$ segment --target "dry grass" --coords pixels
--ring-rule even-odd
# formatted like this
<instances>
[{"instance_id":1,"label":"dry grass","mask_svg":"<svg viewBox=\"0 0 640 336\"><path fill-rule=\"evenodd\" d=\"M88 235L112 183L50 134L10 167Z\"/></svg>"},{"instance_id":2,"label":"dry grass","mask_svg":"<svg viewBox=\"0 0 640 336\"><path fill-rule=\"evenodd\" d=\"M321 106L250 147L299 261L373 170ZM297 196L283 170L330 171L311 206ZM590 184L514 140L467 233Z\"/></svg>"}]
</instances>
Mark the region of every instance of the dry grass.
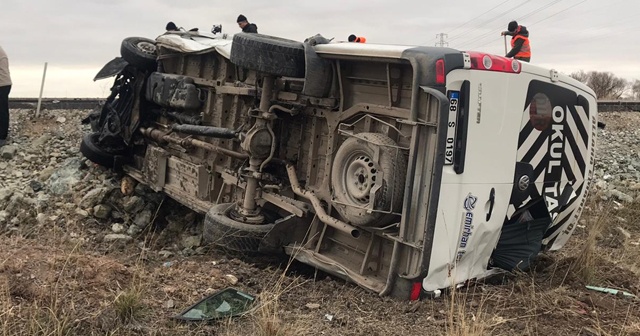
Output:
<instances>
[{"instance_id":1,"label":"dry grass","mask_svg":"<svg viewBox=\"0 0 640 336\"><path fill-rule=\"evenodd\" d=\"M243 320L229 320L227 324L227 328L226 336L239 335L239 331L246 335L267 336L292 336L305 335L310 333L311 329L309 322L298 319L290 320L285 320L283 316L283 308L280 303L283 296L294 289L303 285L308 282L299 277L289 277L287 273L294 259L292 256L284 269L277 278L276 276L266 290L262 291L259 295L255 306L244 315L251 322L248 326Z\"/></svg>"},{"instance_id":2,"label":"dry grass","mask_svg":"<svg viewBox=\"0 0 640 336\"><path fill-rule=\"evenodd\" d=\"M581 249L577 254L575 260L568 269L568 273L572 275L583 283L587 284L595 281L597 274L597 267L601 257L601 253L597 247L598 240L602 238L604 230L610 225L612 211L614 204L610 202L603 205L590 202L589 207L602 209L597 216L590 216L586 217L587 228L588 232L586 239L582 245Z\"/></svg>"},{"instance_id":3,"label":"dry grass","mask_svg":"<svg viewBox=\"0 0 640 336\"><path fill-rule=\"evenodd\" d=\"M141 289L137 286L133 286L124 291L120 292L116 297L113 304L116 314L120 322L125 324L128 323L135 322L143 316L145 307L142 301L143 294Z\"/></svg>"},{"instance_id":4,"label":"dry grass","mask_svg":"<svg viewBox=\"0 0 640 336\"><path fill-rule=\"evenodd\" d=\"M446 335L451 336L479 336L491 334L491 327L488 315L486 311L485 303L488 298L487 296L481 296L479 303L469 298L469 291L462 291L454 286L451 291L448 313L447 324L447 330ZM476 308L469 307L471 302L475 302Z\"/></svg>"}]
</instances>

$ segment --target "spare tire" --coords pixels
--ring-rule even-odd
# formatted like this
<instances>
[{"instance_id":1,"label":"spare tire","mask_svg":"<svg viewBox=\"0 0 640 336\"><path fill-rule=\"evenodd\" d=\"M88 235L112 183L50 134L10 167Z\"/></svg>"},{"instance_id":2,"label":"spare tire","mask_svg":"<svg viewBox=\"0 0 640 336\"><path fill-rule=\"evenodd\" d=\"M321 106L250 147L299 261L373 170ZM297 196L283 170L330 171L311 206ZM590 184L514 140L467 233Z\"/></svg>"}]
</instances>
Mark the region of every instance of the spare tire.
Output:
<instances>
[{"instance_id":1,"label":"spare tire","mask_svg":"<svg viewBox=\"0 0 640 336\"><path fill-rule=\"evenodd\" d=\"M385 135L377 133L360 133L344 141L335 154L332 166L331 177L335 209L350 224L358 226L381 226L387 224L396 217L392 212L399 213L402 207L407 166L407 160L404 153L399 149L395 141ZM373 211L369 211L370 206Z\"/></svg>"},{"instance_id":2,"label":"spare tire","mask_svg":"<svg viewBox=\"0 0 640 336\"><path fill-rule=\"evenodd\" d=\"M157 67L157 60L156 62L157 55L155 41L147 38L139 37L128 37L123 40L121 44L121 55L126 62L142 70L155 70Z\"/></svg>"},{"instance_id":3,"label":"spare tire","mask_svg":"<svg viewBox=\"0 0 640 336\"><path fill-rule=\"evenodd\" d=\"M239 66L249 69L277 76L281 76L303 78L305 74L305 56L304 47L301 42L266 35L251 33L239 33L234 36L230 56L231 62Z\"/></svg>"}]
</instances>

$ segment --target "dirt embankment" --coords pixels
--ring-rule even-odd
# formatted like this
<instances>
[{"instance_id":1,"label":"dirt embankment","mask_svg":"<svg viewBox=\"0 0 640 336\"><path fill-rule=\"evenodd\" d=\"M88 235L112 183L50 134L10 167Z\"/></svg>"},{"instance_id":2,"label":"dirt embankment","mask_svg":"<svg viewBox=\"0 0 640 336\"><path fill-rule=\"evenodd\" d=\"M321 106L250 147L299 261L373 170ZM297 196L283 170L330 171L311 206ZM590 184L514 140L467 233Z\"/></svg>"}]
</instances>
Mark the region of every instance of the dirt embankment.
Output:
<instances>
[{"instance_id":1,"label":"dirt embankment","mask_svg":"<svg viewBox=\"0 0 640 336\"><path fill-rule=\"evenodd\" d=\"M121 187L122 176L87 162L78 153L79 140L88 130L78 123L87 111L47 111L36 121L31 110L12 110L11 145L1 149L0 168L0 289L0 325L5 335L410 335L640 335L640 305L636 299L588 290L585 285L609 287L640 295L640 198L640 158L638 154L640 114L608 113L600 117L608 126L601 132L595 181L588 206L570 243L561 251L542 255L532 271L468 285L436 299L419 302L401 302L378 295L286 259L233 257L201 245L201 217L167 198L139 185L124 193ZM231 285L260 298L259 305L246 317L206 324L176 322L170 318L206 295Z\"/></svg>"}]
</instances>

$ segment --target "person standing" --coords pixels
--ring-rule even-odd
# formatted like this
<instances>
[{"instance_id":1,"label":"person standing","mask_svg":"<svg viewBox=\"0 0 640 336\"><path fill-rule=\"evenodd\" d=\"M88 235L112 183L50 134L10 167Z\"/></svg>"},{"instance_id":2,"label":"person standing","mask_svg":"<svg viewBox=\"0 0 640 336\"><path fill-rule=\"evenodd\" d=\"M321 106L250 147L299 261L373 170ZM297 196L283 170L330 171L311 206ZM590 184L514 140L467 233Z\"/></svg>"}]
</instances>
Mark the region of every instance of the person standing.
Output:
<instances>
[{"instance_id":1,"label":"person standing","mask_svg":"<svg viewBox=\"0 0 640 336\"><path fill-rule=\"evenodd\" d=\"M9 124L9 111L8 98L12 85L9 68L9 63L7 54L0 45L0 147L6 144L8 136Z\"/></svg>"},{"instance_id":2,"label":"person standing","mask_svg":"<svg viewBox=\"0 0 640 336\"><path fill-rule=\"evenodd\" d=\"M355 34L351 34L348 38L349 43L350 42L361 43L366 43L366 38L357 36Z\"/></svg>"},{"instance_id":3,"label":"person standing","mask_svg":"<svg viewBox=\"0 0 640 336\"><path fill-rule=\"evenodd\" d=\"M257 25L248 22L247 18L244 15L240 14L237 19L237 23L244 33L258 33L258 30Z\"/></svg>"},{"instance_id":4,"label":"person standing","mask_svg":"<svg viewBox=\"0 0 640 336\"><path fill-rule=\"evenodd\" d=\"M511 43L512 49L506 55L506 57L513 58L521 61L530 62L531 54L531 48L529 38L529 33L526 27L520 25L515 21L511 21L508 25L508 30L501 33L501 35L505 35L512 36Z\"/></svg>"},{"instance_id":5,"label":"person standing","mask_svg":"<svg viewBox=\"0 0 640 336\"><path fill-rule=\"evenodd\" d=\"M166 27L166 31L170 31L172 32L176 31L180 31L180 30L175 23L170 21L170 22L167 23Z\"/></svg>"}]
</instances>

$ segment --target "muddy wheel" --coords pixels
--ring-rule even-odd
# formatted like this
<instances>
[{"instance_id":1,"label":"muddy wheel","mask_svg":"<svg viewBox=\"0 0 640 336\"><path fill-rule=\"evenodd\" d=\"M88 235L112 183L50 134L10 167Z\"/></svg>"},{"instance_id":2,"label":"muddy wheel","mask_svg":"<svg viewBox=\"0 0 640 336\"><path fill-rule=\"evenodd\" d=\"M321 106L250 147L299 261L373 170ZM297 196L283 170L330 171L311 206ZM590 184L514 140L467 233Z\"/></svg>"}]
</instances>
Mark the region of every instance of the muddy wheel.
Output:
<instances>
[{"instance_id":1,"label":"muddy wheel","mask_svg":"<svg viewBox=\"0 0 640 336\"><path fill-rule=\"evenodd\" d=\"M157 67L156 56L157 58L155 41L150 39L139 37L128 37L123 40L121 44L121 56L130 64L142 70L153 70Z\"/></svg>"},{"instance_id":2,"label":"muddy wheel","mask_svg":"<svg viewBox=\"0 0 640 336\"><path fill-rule=\"evenodd\" d=\"M277 76L284 76L302 78L305 74L305 56L304 47L302 43L295 41L266 35L249 33L241 33L234 35L230 58L231 62L241 67Z\"/></svg>"},{"instance_id":3,"label":"muddy wheel","mask_svg":"<svg viewBox=\"0 0 640 336\"><path fill-rule=\"evenodd\" d=\"M403 199L407 162L404 154L398 149L396 142L385 135L374 133L361 133L344 141L336 153L332 168L332 177L331 181L334 194L335 208L345 220L354 225L363 226L379 226L387 224L395 217L387 212L400 212ZM375 211L368 212L367 208L372 204Z\"/></svg>"},{"instance_id":4,"label":"muddy wheel","mask_svg":"<svg viewBox=\"0 0 640 336\"><path fill-rule=\"evenodd\" d=\"M260 242L274 226L274 224L247 224L234 219L235 203L224 203L215 205L207 212L204 223L203 232L203 240L208 243L229 252L242 253L254 253L259 251Z\"/></svg>"},{"instance_id":5,"label":"muddy wheel","mask_svg":"<svg viewBox=\"0 0 640 336\"><path fill-rule=\"evenodd\" d=\"M83 137L80 147L80 151L86 158L95 163L108 168L118 168L122 166L122 164L126 163L128 156L126 147L115 145L100 144L99 140L100 132L94 132L96 133L89 134Z\"/></svg>"}]
</instances>

